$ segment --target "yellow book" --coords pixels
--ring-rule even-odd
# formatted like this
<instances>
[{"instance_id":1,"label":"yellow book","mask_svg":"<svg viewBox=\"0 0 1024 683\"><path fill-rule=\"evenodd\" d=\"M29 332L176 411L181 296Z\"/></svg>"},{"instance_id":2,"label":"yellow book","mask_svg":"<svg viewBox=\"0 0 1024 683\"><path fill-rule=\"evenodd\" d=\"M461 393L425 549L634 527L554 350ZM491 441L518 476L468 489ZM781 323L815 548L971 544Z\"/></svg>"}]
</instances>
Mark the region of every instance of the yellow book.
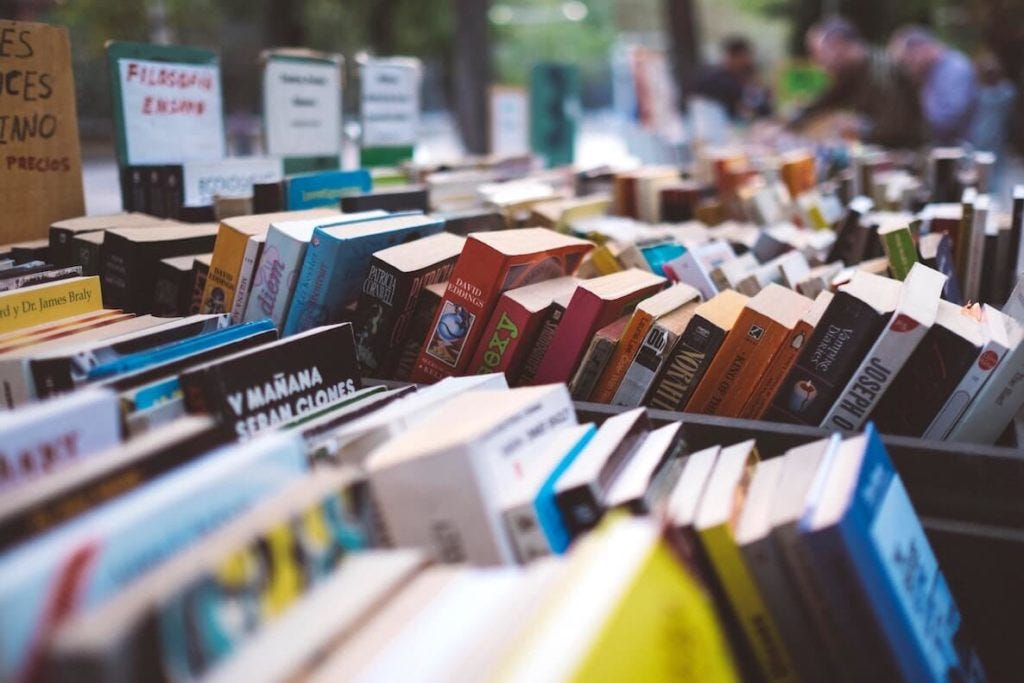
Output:
<instances>
[{"instance_id":1,"label":"yellow book","mask_svg":"<svg viewBox=\"0 0 1024 683\"><path fill-rule=\"evenodd\" d=\"M617 258L612 253L607 244L604 244L594 249L590 255L590 261L597 269L600 275L607 275L624 270Z\"/></svg>"},{"instance_id":2,"label":"yellow book","mask_svg":"<svg viewBox=\"0 0 1024 683\"><path fill-rule=\"evenodd\" d=\"M231 312L251 237L265 235L272 222L309 219L339 215L339 211L331 209L310 209L310 210L251 215L226 218L220 222L202 297L200 311L207 313L218 313Z\"/></svg>"},{"instance_id":3,"label":"yellow book","mask_svg":"<svg viewBox=\"0 0 1024 683\"><path fill-rule=\"evenodd\" d=\"M695 682L710 683L740 680L710 598L662 540L651 520L614 516L573 551L563 590L557 590L519 640L514 640L504 665L498 668L494 680L507 681L561 680L582 683L593 681Z\"/></svg>"},{"instance_id":4,"label":"yellow book","mask_svg":"<svg viewBox=\"0 0 1024 683\"><path fill-rule=\"evenodd\" d=\"M99 310L102 308L102 301L99 276L71 278L54 282L36 285L0 293L0 334L22 329Z\"/></svg>"},{"instance_id":5,"label":"yellow book","mask_svg":"<svg viewBox=\"0 0 1024 683\"><path fill-rule=\"evenodd\" d=\"M699 506L694 526L712 567L719 579L729 603L751 648L760 671L766 681L795 681L799 680L774 619L768 609L735 541L735 530L758 457L754 442L750 440L722 450L709 479Z\"/></svg>"},{"instance_id":6,"label":"yellow book","mask_svg":"<svg viewBox=\"0 0 1024 683\"><path fill-rule=\"evenodd\" d=\"M610 403L648 333L656 320L691 301L697 300L700 296L697 290L687 284L676 284L652 296L638 304L624 330L619 342L589 398L593 402Z\"/></svg>"}]
</instances>

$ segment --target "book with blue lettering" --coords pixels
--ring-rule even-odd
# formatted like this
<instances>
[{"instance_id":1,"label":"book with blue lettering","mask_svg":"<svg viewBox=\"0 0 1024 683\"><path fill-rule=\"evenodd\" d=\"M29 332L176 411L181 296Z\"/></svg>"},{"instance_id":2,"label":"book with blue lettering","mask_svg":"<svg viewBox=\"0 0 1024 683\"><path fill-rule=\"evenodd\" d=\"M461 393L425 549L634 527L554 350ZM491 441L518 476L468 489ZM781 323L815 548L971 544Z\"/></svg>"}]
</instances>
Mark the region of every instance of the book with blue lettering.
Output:
<instances>
[{"instance_id":1,"label":"book with blue lettering","mask_svg":"<svg viewBox=\"0 0 1024 683\"><path fill-rule=\"evenodd\" d=\"M343 196L370 192L372 185L372 176L366 168L346 171L327 171L291 176L286 179L285 199L287 210L298 210L326 206L337 207Z\"/></svg>"},{"instance_id":2,"label":"book with blue lettering","mask_svg":"<svg viewBox=\"0 0 1024 683\"><path fill-rule=\"evenodd\" d=\"M903 484L872 422L864 434L845 440L820 471L798 526L817 565L843 566L850 572L853 594L845 594L852 603L859 603L867 613L867 624L875 623L881 632L881 644L888 657L872 655L868 657L881 667L887 659L902 680L925 681L979 681L985 678L979 661L962 628L960 613ZM875 671L883 676L894 672Z\"/></svg>"},{"instance_id":3,"label":"book with blue lettering","mask_svg":"<svg viewBox=\"0 0 1024 683\"><path fill-rule=\"evenodd\" d=\"M322 409L361 388L351 323L316 328L316 329L191 368L180 374L180 380L188 413L209 413L237 437L249 437L262 430Z\"/></svg>"},{"instance_id":4,"label":"book with blue lettering","mask_svg":"<svg viewBox=\"0 0 1024 683\"><path fill-rule=\"evenodd\" d=\"M345 308L356 300L369 271L372 254L385 248L442 232L444 220L422 214L398 214L379 220L364 221L352 224L327 225L316 228L305 255L284 328L284 335L288 336L321 325L341 322Z\"/></svg>"},{"instance_id":5,"label":"book with blue lettering","mask_svg":"<svg viewBox=\"0 0 1024 683\"><path fill-rule=\"evenodd\" d=\"M6 681L37 680L50 635L73 613L97 606L167 558L307 472L306 450L297 434L276 433L245 444L225 446L23 544L0 556L0 679Z\"/></svg>"}]
</instances>

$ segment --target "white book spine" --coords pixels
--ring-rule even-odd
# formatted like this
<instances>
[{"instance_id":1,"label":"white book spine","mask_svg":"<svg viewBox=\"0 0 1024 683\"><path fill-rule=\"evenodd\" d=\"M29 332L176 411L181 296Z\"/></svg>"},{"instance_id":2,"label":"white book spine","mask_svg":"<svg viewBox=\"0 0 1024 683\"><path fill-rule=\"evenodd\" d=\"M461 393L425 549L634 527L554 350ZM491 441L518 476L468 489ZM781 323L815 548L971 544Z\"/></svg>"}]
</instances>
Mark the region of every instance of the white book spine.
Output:
<instances>
[{"instance_id":1,"label":"white book spine","mask_svg":"<svg viewBox=\"0 0 1024 683\"><path fill-rule=\"evenodd\" d=\"M989 216L989 204L987 195L981 195L975 201L974 215L969 238L964 287L963 295L967 300L975 302L979 301L981 284L986 232Z\"/></svg>"},{"instance_id":2,"label":"white book spine","mask_svg":"<svg viewBox=\"0 0 1024 683\"><path fill-rule=\"evenodd\" d=\"M930 327L925 325L905 314L897 312L865 357L821 423L821 427L852 431L860 430Z\"/></svg>"},{"instance_id":3,"label":"white book spine","mask_svg":"<svg viewBox=\"0 0 1024 683\"><path fill-rule=\"evenodd\" d=\"M0 389L2 389L2 398L0 404L7 409L12 409L30 402L35 398L35 386L30 370L29 360L25 358L16 358L0 359Z\"/></svg>"},{"instance_id":4,"label":"white book spine","mask_svg":"<svg viewBox=\"0 0 1024 683\"><path fill-rule=\"evenodd\" d=\"M684 254L664 264L665 272L676 281L690 285L699 291L705 301L711 298L720 291L709 273L702 268L695 257L693 251L688 249Z\"/></svg>"},{"instance_id":5,"label":"white book spine","mask_svg":"<svg viewBox=\"0 0 1024 683\"><path fill-rule=\"evenodd\" d=\"M999 437L1009 423L1024 405L1024 343L1021 343L1003 359L947 436L947 440L965 443L992 444Z\"/></svg>"},{"instance_id":6,"label":"white book spine","mask_svg":"<svg viewBox=\"0 0 1024 683\"><path fill-rule=\"evenodd\" d=\"M923 435L927 439L945 439L956 423L964 413L987 380L993 375L994 371L1003 361L1008 350L1006 346L995 340L989 339L980 354L937 414Z\"/></svg>"},{"instance_id":7,"label":"white book spine","mask_svg":"<svg viewBox=\"0 0 1024 683\"><path fill-rule=\"evenodd\" d=\"M258 266L254 274L252 288L244 317L245 322L269 318L279 330L283 328L298 275L301 269L307 246L305 241L297 240L271 227Z\"/></svg>"},{"instance_id":8,"label":"white book spine","mask_svg":"<svg viewBox=\"0 0 1024 683\"><path fill-rule=\"evenodd\" d=\"M648 333L622 380L613 397L611 404L617 406L636 407L641 405L677 340L675 336L656 323Z\"/></svg>"},{"instance_id":9,"label":"white book spine","mask_svg":"<svg viewBox=\"0 0 1024 683\"><path fill-rule=\"evenodd\" d=\"M257 264L265 241L256 237L250 237L247 244L239 274L238 284L230 313L230 319L233 324L243 320L250 294Z\"/></svg>"},{"instance_id":10,"label":"white book spine","mask_svg":"<svg viewBox=\"0 0 1024 683\"><path fill-rule=\"evenodd\" d=\"M520 504L511 506L502 511L502 517L518 561L525 564L537 558L552 554L546 537L537 517L532 500Z\"/></svg>"}]
</instances>

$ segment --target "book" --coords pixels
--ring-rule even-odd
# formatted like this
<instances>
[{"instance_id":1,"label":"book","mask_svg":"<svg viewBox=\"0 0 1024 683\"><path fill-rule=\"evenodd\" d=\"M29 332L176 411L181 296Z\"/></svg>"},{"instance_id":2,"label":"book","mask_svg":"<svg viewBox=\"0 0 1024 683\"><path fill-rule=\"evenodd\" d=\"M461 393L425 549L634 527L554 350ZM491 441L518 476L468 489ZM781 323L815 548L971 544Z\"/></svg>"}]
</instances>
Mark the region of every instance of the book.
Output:
<instances>
[{"instance_id":1,"label":"book","mask_svg":"<svg viewBox=\"0 0 1024 683\"><path fill-rule=\"evenodd\" d=\"M542 228L529 228L471 235L454 267L448 287L412 375L412 381L429 382L467 371L483 333L487 318L503 292L544 280L573 274L592 245L587 241L567 236Z\"/></svg>"},{"instance_id":2,"label":"book","mask_svg":"<svg viewBox=\"0 0 1024 683\"><path fill-rule=\"evenodd\" d=\"M0 273L0 292L19 289L30 286L55 282L83 275L83 270L81 266L73 266L57 268L47 264L35 272L4 277ZM7 273L11 271L3 271Z\"/></svg>"},{"instance_id":3,"label":"book","mask_svg":"<svg viewBox=\"0 0 1024 683\"><path fill-rule=\"evenodd\" d=\"M252 290L242 318L247 321L268 318L272 320L279 331L283 328L308 245L312 238L314 230L325 222L321 217L314 218L279 220L271 222L267 231L264 249L254 270ZM361 221L385 216L385 212L368 212L349 216L333 215L330 220L332 224Z\"/></svg>"},{"instance_id":4,"label":"book","mask_svg":"<svg viewBox=\"0 0 1024 683\"><path fill-rule=\"evenodd\" d=\"M592 401L610 404L623 379L646 340L649 332L658 320L689 303L700 299L700 293L694 288L685 284L675 284L649 297L637 304L624 331L622 336L591 395Z\"/></svg>"},{"instance_id":5,"label":"book","mask_svg":"<svg viewBox=\"0 0 1024 683\"><path fill-rule=\"evenodd\" d=\"M634 455L615 479L606 496L606 508L611 509L622 509L638 515L647 514L652 511L651 490L660 472L673 462L680 459L685 443L680 432L682 423L672 422L653 430L646 436Z\"/></svg>"},{"instance_id":6,"label":"book","mask_svg":"<svg viewBox=\"0 0 1024 683\"><path fill-rule=\"evenodd\" d=\"M878 429L886 433L920 437L935 418L969 370L979 358L985 341L982 325L968 310L940 300L935 321L895 378L870 417Z\"/></svg>"},{"instance_id":7,"label":"book","mask_svg":"<svg viewBox=\"0 0 1024 683\"><path fill-rule=\"evenodd\" d=\"M417 214L408 214L346 224L343 219L336 224L324 224L316 228L305 255L283 330L286 336L317 326L341 321L346 307L355 302L369 270L371 254L385 248L440 232L443 227L443 222L434 217Z\"/></svg>"},{"instance_id":8,"label":"book","mask_svg":"<svg viewBox=\"0 0 1024 683\"><path fill-rule=\"evenodd\" d=\"M84 392L46 402L4 415L0 421L0 490L8 497L21 486L44 477L120 442L120 418L116 395L111 392L97 390Z\"/></svg>"},{"instance_id":9,"label":"book","mask_svg":"<svg viewBox=\"0 0 1024 683\"><path fill-rule=\"evenodd\" d=\"M157 263L162 259L180 255L210 252L214 246L218 226L211 224L186 225L182 224L142 228L120 228L105 231L101 250L102 262L100 270L103 287L104 305L137 313L147 313L152 305Z\"/></svg>"},{"instance_id":10,"label":"book","mask_svg":"<svg viewBox=\"0 0 1024 683\"><path fill-rule=\"evenodd\" d=\"M396 352L400 341L404 340L410 326L420 294L426 286L447 281L465 242L464 238L446 233L437 234L381 250L372 255L368 275L363 283L356 307L354 326L357 356L363 376L390 377L398 358Z\"/></svg>"},{"instance_id":11,"label":"book","mask_svg":"<svg viewBox=\"0 0 1024 683\"><path fill-rule=\"evenodd\" d=\"M505 291L498 300L483 330L480 342L468 368L471 373L480 374L502 371L513 385L520 376L520 370L555 300L572 294L579 281L573 276L564 276Z\"/></svg>"},{"instance_id":12,"label":"book","mask_svg":"<svg viewBox=\"0 0 1024 683\"><path fill-rule=\"evenodd\" d=\"M328 219L337 212L327 209L313 209L309 213L285 212L270 214L237 216L223 219L218 225L216 241L213 247L210 268L204 288L201 305L203 311L212 313L231 312L247 258L251 267L256 263L259 250L258 243L251 241L253 236L265 236L271 224L276 221L310 219Z\"/></svg>"},{"instance_id":13,"label":"book","mask_svg":"<svg viewBox=\"0 0 1024 683\"><path fill-rule=\"evenodd\" d=\"M841 261L847 264L854 264L863 260L864 252L864 229L862 225L862 219L873 209L873 203L869 197L861 195L850 201L845 215L838 227L836 239L827 255L826 262Z\"/></svg>"},{"instance_id":14,"label":"book","mask_svg":"<svg viewBox=\"0 0 1024 683\"><path fill-rule=\"evenodd\" d=\"M800 520L800 529L813 551L840 558L849 565L859 590L849 598L861 601L883 633L883 652L887 653L901 677L907 680L947 680L950 675L965 680L984 680L981 665L963 628L958 609L904 487L876 431L870 424L865 434L848 439L837 452ZM915 580L907 582L908 572Z\"/></svg>"},{"instance_id":15,"label":"book","mask_svg":"<svg viewBox=\"0 0 1024 683\"><path fill-rule=\"evenodd\" d=\"M961 214L955 228L946 233L950 236L952 250L955 260L955 269L960 282L964 285L964 293L967 297L966 285L967 281L967 263L971 253L971 236L975 226L975 205L979 195L976 187L966 186L960 199Z\"/></svg>"},{"instance_id":16,"label":"book","mask_svg":"<svg viewBox=\"0 0 1024 683\"><path fill-rule=\"evenodd\" d=\"M770 405L779 385L795 362L802 348L807 342L833 298L832 292L824 291L818 295L797 322L790 333L780 346L771 363L756 385L752 393L739 413L739 418L760 419Z\"/></svg>"},{"instance_id":17,"label":"book","mask_svg":"<svg viewBox=\"0 0 1024 683\"><path fill-rule=\"evenodd\" d=\"M609 361L615 349L620 342L624 331L631 318L630 314L626 315L601 328L594 334L577 370L569 384L571 395L575 401L588 401L598 380Z\"/></svg>"},{"instance_id":18,"label":"book","mask_svg":"<svg viewBox=\"0 0 1024 683\"><path fill-rule=\"evenodd\" d=\"M194 262L198 254L167 258L160 260L157 265L157 270L152 308L152 315L172 317L188 315L192 297L192 279Z\"/></svg>"},{"instance_id":19,"label":"book","mask_svg":"<svg viewBox=\"0 0 1024 683\"><path fill-rule=\"evenodd\" d=\"M6 549L62 524L163 474L223 443L211 419L197 416L185 418L171 426L123 444L118 444L116 420L111 420L108 395L103 405L97 405L98 392L89 392L92 403L87 416L70 415L68 437L58 443L75 444L79 456L68 462L56 462L43 476L6 492L0 503L0 549ZM68 398L84 397L85 391ZM62 399L63 404L72 403L69 399Z\"/></svg>"},{"instance_id":20,"label":"book","mask_svg":"<svg viewBox=\"0 0 1024 683\"><path fill-rule=\"evenodd\" d=\"M144 213L130 212L96 216L85 216L61 220L51 224L49 232L49 255L54 264L61 266L68 266L76 263L73 242L74 238L81 233L100 231L114 228L131 227L143 227L168 223L164 220Z\"/></svg>"},{"instance_id":21,"label":"book","mask_svg":"<svg viewBox=\"0 0 1024 683\"><path fill-rule=\"evenodd\" d=\"M100 289L99 279L95 277L76 277L49 283L34 285L19 289L0 293L0 333L5 333L98 310L103 308Z\"/></svg>"},{"instance_id":22,"label":"book","mask_svg":"<svg viewBox=\"0 0 1024 683\"><path fill-rule=\"evenodd\" d=\"M990 221L990 197L986 194L979 194L973 203L972 220L966 240L963 246L966 252L964 256L962 277L963 293L967 301L977 302L980 298L982 283L986 231ZM990 269L986 275L994 275Z\"/></svg>"},{"instance_id":23,"label":"book","mask_svg":"<svg viewBox=\"0 0 1024 683\"><path fill-rule=\"evenodd\" d=\"M190 304L187 312L190 315L194 315L200 312L202 300L202 296L212 257L212 253L198 256L194 258L193 262L191 278L192 292Z\"/></svg>"},{"instance_id":24,"label":"book","mask_svg":"<svg viewBox=\"0 0 1024 683\"><path fill-rule=\"evenodd\" d=\"M770 407L764 414L766 419L812 425L819 425L890 318L897 305L901 286L899 282L857 270L850 282L840 286L815 330L776 392Z\"/></svg>"},{"instance_id":25,"label":"book","mask_svg":"<svg viewBox=\"0 0 1024 683\"><path fill-rule=\"evenodd\" d=\"M864 425L895 378L935 321L941 293L946 281L944 274L915 262L904 282L897 306L889 322L879 335L822 421L820 426L854 432Z\"/></svg>"},{"instance_id":26,"label":"book","mask_svg":"<svg viewBox=\"0 0 1024 683\"><path fill-rule=\"evenodd\" d=\"M797 680L798 676L789 653L773 617L770 613L736 542L736 526L749 490L754 468L759 458L753 441L745 441L722 450L711 472L694 521L695 529L712 567L721 582L725 594L756 660L758 670L765 680Z\"/></svg>"},{"instance_id":27,"label":"book","mask_svg":"<svg viewBox=\"0 0 1024 683\"><path fill-rule=\"evenodd\" d=\"M902 222L890 221L880 227L877 234L881 240L889 266L889 270L893 278L904 281L912 266L917 260L917 250L909 226Z\"/></svg>"},{"instance_id":28,"label":"book","mask_svg":"<svg viewBox=\"0 0 1024 683\"><path fill-rule=\"evenodd\" d=\"M405 335L396 348L396 356L394 369L391 374L395 380L408 381L414 369L417 360L433 324L449 283L445 281L426 286L421 292Z\"/></svg>"},{"instance_id":29,"label":"book","mask_svg":"<svg viewBox=\"0 0 1024 683\"><path fill-rule=\"evenodd\" d=\"M805 297L776 284L771 284L748 301L734 326L733 332L726 338L700 383L693 392L686 406L688 411L727 416L738 416L750 394L764 375L783 345L793 334L796 327L813 302Z\"/></svg>"},{"instance_id":30,"label":"book","mask_svg":"<svg viewBox=\"0 0 1024 683\"><path fill-rule=\"evenodd\" d=\"M682 411L707 371L726 337L734 327L749 299L733 290L725 290L697 307L692 318L672 350L659 375L654 381L646 403L649 407L674 411Z\"/></svg>"},{"instance_id":31,"label":"book","mask_svg":"<svg viewBox=\"0 0 1024 683\"><path fill-rule=\"evenodd\" d=\"M0 335L0 352L4 353L24 347L43 343L64 337L82 331L129 319L134 316L116 310L103 309L6 333Z\"/></svg>"},{"instance_id":32,"label":"book","mask_svg":"<svg viewBox=\"0 0 1024 683\"><path fill-rule=\"evenodd\" d=\"M288 211L304 210L319 207L338 207L340 199L348 194L353 194L369 192L373 183L370 174L365 168L345 171L325 171L291 176L285 179L285 204Z\"/></svg>"},{"instance_id":33,"label":"book","mask_svg":"<svg viewBox=\"0 0 1024 683\"><path fill-rule=\"evenodd\" d=\"M0 664L3 678L26 680L38 674L44 652L37 643L46 642L64 620L79 610L95 607L147 570L252 505L256 501L304 474L307 466L301 440L295 435L273 434L245 444L224 446L162 477L23 544L0 557L0 621L5 638L5 656ZM50 607L67 590L79 599L55 611ZM85 561L91 571L81 571Z\"/></svg>"},{"instance_id":34,"label":"book","mask_svg":"<svg viewBox=\"0 0 1024 683\"><path fill-rule=\"evenodd\" d=\"M930 233L921 237L918 246L921 263L943 274L947 278L943 289L942 298L952 303L962 304L964 300L959 285L959 280L956 273L950 238L946 233Z\"/></svg>"},{"instance_id":35,"label":"book","mask_svg":"<svg viewBox=\"0 0 1024 683\"><path fill-rule=\"evenodd\" d=\"M346 214L376 210L381 210L393 213L408 211L415 211L426 212L430 210L426 186L418 186L404 186L393 188L384 188L371 193L352 194L341 197L340 203L341 211Z\"/></svg>"},{"instance_id":36,"label":"book","mask_svg":"<svg viewBox=\"0 0 1024 683\"><path fill-rule=\"evenodd\" d=\"M1009 316L986 304L982 307L980 312L984 344L976 360L969 368L923 434L923 438L943 440L975 398L980 390L990 379L1009 353L1019 345L1024 337L1024 329Z\"/></svg>"},{"instance_id":37,"label":"book","mask_svg":"<svg viewBox=\"0 0 1024 683\"><path fill-rule=\"evenodd\" d=\"M594 436L555 483L555 501L570 538L574 539L598 525L606 509L606 497L617 476L631 459L650 428L648 417L643 409L635 409L608 418L598 429Z\"/></svg>"},{"instance_id":38,"label":"book","mask_svg":"<svg viewBox=\"0 0 1024 683\"><path fill-rule=\"evenodd\" d=\"M458 211L448 211L440 210L435 214L445 220L445 231L453 234L465 236L477 232L486 232L505 229L507 227L504 217L498 212L488 208L470 208Z\"/></svg>"},{"instance_id":39,"label":"book","mask_svg":"<svg viewBox=\"0 0 1024 683\"><path fill-rule=\"evenodd\" d=\"M533 381L537 383L568 381L572 377L591 338L596 331L634 309L640 302L662 289L666 280L649 272L630 269L621 272L584 281L577 287L566 309L565 314L538 369Z\"/></svg>"},{"instance_id":40,"label":"book","mask_svg":"<svg viewBox=\"0 0 1024 683\"><path fill-rule=\"evenodd\" d=\"M351 325L346 323L314 329L301 334L192 368L181 374L180 380L189 413L209 413L237 437L248 438L261 431L323 407L361 388Z\"/></svg>"},{"instance_id":41,"label":"book","mask_svg":"<svg viewBox=\"0 0 1024 683\"><path fill-rule=\"evenodd\" d=\"M517 477L517 470L538 455L537 446L558 427L577 423L570 398L563 384L499 391L467 391L435 410L429 422L418 424L374 450L367 459L366 468L390 538L397 547L420 547L432 557L445 562L466 561L476 565L505 564L514 560L514 551L508 535L503 531L497 492Z\"/></svg>"},{"instance_id":42,"label":"book","mask_svg":"<svg viewBox=\"0 0 1024 683\"><path fill-rule=\"evenodd\" d=\"M236 323L241 322L248 302L257 264L261 256L266 240L266 234L250 236L247 242L242 263L240 268L233 302L230 309L231 320Z\"/></svg>"},{"instance_id":43,"label":"book","mask_svg":"<svg viewBox=\"0 0 1024 683\"><path fill-rule=\"evenodd\" d=\"M529 343L529 348L519 374L513 381L513 386L527 386L533 384L538 370L551 344L565 314L566 309L572 297L575 293L575 288L573 291L554 298L547 309L535 339Z\"/></svg>"},{"instance_id":44,"label":"book","mask_svg":"<svg viewBox=\"0 0 1024 683\"><path fill-rule=\"evenodd\" d=\"M680 337L692 320L699 305L699 300L693 300L658 319L649 330L611 400L612 405L634 407L645 404L654 381L666 364Z\"/></svg>"}]
</instances>

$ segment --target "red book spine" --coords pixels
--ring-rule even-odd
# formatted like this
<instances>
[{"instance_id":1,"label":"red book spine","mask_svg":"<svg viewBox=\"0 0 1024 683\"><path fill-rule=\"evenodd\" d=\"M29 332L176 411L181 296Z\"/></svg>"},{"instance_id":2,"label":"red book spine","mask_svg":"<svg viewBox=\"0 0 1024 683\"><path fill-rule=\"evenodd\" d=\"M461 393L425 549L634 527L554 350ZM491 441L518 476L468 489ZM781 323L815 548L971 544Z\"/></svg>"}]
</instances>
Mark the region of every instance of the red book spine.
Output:
<instances>
[{"instance_id":1,"label":"red book spine","mask_svg":"<svg viewBox=\"0 0 1024 683\"><path fill-rule=\"evenodd\" d=\"M578 287L572 297L549 349L544 357L533 381L535 385L568 381L572 374L593 334L610 321L600 322L607 314L602 317L605 302L584 287Z\"/></svg>"},{"instance_id":2,"label":"red book spine","mask_svg":"<svg viewBox=\"0 0 1024 683\"><path fill-rule=\"evenodd\" d=\"M515 301L502 297L499 301L484 331L469 367L470 373L479 374L503 372L510 382L516 377L540 325L547 308L533 314Z\"/></svg>"}]
</instances>

